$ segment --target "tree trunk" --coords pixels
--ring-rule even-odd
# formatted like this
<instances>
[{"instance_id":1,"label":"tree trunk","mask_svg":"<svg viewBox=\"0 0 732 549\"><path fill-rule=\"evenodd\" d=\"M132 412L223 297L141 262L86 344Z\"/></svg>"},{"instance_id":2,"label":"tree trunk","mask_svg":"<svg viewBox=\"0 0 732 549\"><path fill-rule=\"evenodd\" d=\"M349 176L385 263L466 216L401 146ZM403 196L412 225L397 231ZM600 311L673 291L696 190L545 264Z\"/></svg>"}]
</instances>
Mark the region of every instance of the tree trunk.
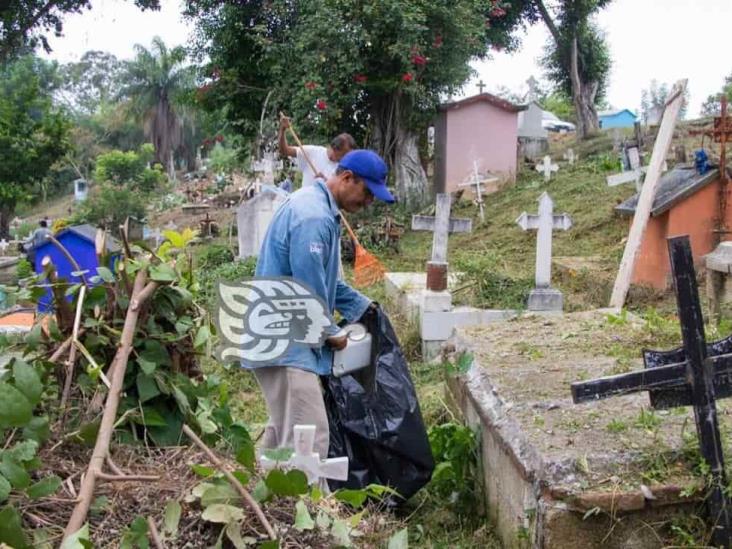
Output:
<instances>
[{"instance_id":1,"label":"tree trunk","mask_svg":"<svg viewBox=\"0 0 732 549\"><path fill-rule=\"evenodd\" d=\"M3 203L0 207L0 240L5 239L10 240L9 225L15 209L13 204L7 203Z\"/></svg>"},{"instance_id":2,"label":"tree trunk","mask_svg":"<svg viewBox=\"0 0 732 549\"><path fill-rule=\"evenodd\" d=\"M428 194L428 184L427 177L420 160L418 134L408 128L408 122L411 106L398 91L375 102L372 114L372 122L371 147L378 151L387 163L393 176L397 196L400 201L410 207L417 207L423 204Z\"/></svg>"},{"instance_id":3,"label":"tree trunk","mask_svg":"<svg viewBox=\"0 0 732 549\"><path fill-rule=\"evenodd\" d=\"M572 83L573 101L577 118L577 134L580 139L584 139L596 133L599 129L599 123L597 113L595 107L595 100L598 88L598 82L584 82L580 79L578 63L578 49L577 38L573 37L570 58L570 75Z\"/></svg>"}]
</instances>

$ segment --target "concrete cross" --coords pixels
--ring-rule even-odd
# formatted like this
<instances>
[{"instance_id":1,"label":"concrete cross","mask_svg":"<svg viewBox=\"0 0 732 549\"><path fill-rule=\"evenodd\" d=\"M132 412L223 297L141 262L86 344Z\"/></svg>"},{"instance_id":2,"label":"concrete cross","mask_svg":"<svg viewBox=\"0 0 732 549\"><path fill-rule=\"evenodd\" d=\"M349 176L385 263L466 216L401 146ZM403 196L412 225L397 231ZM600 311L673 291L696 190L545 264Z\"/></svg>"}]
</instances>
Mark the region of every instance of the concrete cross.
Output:
<instances>
[{"instance_id":1,"label":"concrete cross","mask_svg":"<svg viewBox=\"0 0 732 549\"><path fill-rule=\"evenodd\" d=\"M447 257L448 233L459 233L472 232L472 220L463 218L450 218L451 198L449 193L442 193L436 195L436 202L435 217L430 216L412 215L412 230L419 231L433 231L433 242L431 259L427 264L427 290L442 291L447 288Z\"/></svg>"},{"instance_id":2,"label":"concrete cross","mask_svg":"<svg viewBox=\"0 0 732 549\"><path fill-rule=\"evenodd\" d=\"M271 470L280 464L287 469L297 469L306 474L309 484L313 484L324 478L344 481L348 479L348 470L349 462L347 457L332 458L323 460L314 450L314 443L316 431L316 425L294 425L294 453L287 461L281 462L263 456L259 459L261 467L265 470Z\"/></svg>"},{"instance_id":3,"label":"concrete cross","mask_svg":"<svg viewBox=\"0 0 732 549\"><path fill-rule=\"evenodd\" d=\"M524 231L531 230L537 230L537 238L535 276L535 288L529 296L529 310L562 310L562 294L557 290L551 288L552 236L553 230L568 230L572 225L571 218L565 213L558 215L553 214L554 204L548 193L544 192L539 199L538 214L529 214L524 212L517 218L516 222Z\"/></svg>"},{"instance_id":4,"label":"concrete cross","mask_svg":"<svg viewBox=\"0 0 732 549\"><path fill-rule=\"evenodd\" d=\"M482 94L485 87L485 85L481 78L478 84L479 94Z\"/></svg>"},{"instance_id":5,"label":"concrete cross","mask_svg":"<svg viewBox=\"0 0 732 549\"><path fill-rule=\"evenodd\" d=\"M559 170L559 166L557 164L553 164L549 155L546 155L541 163L536 165L536 170L539 172L543 172L545 181L546 182L550 181L552 172L555 172Z\"/></svg>"},{"instance_id":6,"label":"concrete cross","mask_svg":"<svg viewBox=\"0 0 732 549\"><path fill-rule=\"evenodd\" d=\"M646 165L633 170L621 172L621 173L608 176L607 181L608 186L616 186L634 181L637 192L640 192L642 184L643 176L647 169Z\"/></svg>"},{"instance_id":7,"label":"concrete cross","mask_svg":"<svg viewBox=\"0 0 732 549\"><path fill-rule=\"evenodd\" d=\"M4 255L6 250L10 245L9 241L8 243L4 238L0 241L0 255Z\"/></svg>"},{"instance_id":8,"label":"concrete cross","mask_svg":"<svg viewBox=\"0 0 732 549\"><path fill-rule=\"evenodd\" d=\"M564 153L563 158L571 165L573 165L577 159L577 158L573 150L573 149L570 148Z\"/></svg>"}]
</instances>

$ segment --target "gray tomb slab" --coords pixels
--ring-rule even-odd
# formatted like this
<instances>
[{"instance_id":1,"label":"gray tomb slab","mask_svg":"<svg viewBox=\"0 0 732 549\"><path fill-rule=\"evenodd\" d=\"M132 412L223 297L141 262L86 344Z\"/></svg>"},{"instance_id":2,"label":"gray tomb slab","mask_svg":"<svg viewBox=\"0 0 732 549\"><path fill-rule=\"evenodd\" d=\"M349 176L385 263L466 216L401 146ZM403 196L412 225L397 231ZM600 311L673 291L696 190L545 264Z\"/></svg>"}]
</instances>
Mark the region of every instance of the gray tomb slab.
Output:
<instances>
[{"instance_id":1,"label":"gray tomb slab","mask_svg":"<svg viewBox=\"0 0 732 549\"><path fill-rule=\"evenodd\" d=\"M241 205L237 212L237 222L240 259L258 255L268 227L276 211L287 199L279 193L267 193L259 193Z\"/></svg>"},{"instance_id":2,"label":"gray tomb slab","mask_svg":"<svg viewBox=\"0 0 732 549\"><path fill-rule=\"evenodd\" d=\"M539 205L538 214L530 214L523 212L515 222L524 230L537 230L537 238L535 276L535 287L530 293L528 301L528 309L532 311L563 311L563 297L560 291L551 287L552 236L553 230L568 230L572 224L571 218L565 213L558 215L553 215L553 201L545 191L539 198Z\"/></svg>"}]
</instances>

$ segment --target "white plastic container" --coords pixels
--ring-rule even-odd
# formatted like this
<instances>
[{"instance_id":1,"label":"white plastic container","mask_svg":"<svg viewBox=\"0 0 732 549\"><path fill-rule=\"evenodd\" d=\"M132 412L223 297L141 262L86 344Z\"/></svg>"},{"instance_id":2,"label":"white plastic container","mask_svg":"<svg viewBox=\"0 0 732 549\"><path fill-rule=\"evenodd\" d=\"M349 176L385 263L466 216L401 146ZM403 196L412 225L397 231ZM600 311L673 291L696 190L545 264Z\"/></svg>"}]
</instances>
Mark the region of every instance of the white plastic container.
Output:
<instances>
[{"instance_id":1,"label":"white plastic container","mask_svg":"<svg viewBox=\"0 0 732 549\"><path fill-rule=\"evenodd\" d=\"M348 341L347 345L343 350L334 352L332 373L336 377L340 377L346 375L370 365L371 359L371 353L372 337L363 324L359 323L355 323L344 326L343 331L348 335Z\"/></svg>"}]
</instances>

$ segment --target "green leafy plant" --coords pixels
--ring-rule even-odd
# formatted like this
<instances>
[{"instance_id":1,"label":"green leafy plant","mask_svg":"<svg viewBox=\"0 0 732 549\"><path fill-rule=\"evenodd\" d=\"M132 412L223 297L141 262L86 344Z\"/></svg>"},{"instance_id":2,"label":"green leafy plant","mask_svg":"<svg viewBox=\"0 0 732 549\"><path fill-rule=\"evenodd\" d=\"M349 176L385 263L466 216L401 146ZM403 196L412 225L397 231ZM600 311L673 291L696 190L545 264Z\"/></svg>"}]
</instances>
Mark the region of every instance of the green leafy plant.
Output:
<instances>
[{"instance_id":1,"label":"green leafy plant","mask_svg":"<svg viewBox=\"0 0 732 549\"><path fill-rule=\"evenodd\" d=\"M467 427L456 423L450 422L430 428L429 433L430 444L436 464L428 489L431 493L447 502L459 511L466 512L475 512L481 495L481 489L476 478L478 469L477 439L475 433Z\"/></svg>"}]
</instances>

